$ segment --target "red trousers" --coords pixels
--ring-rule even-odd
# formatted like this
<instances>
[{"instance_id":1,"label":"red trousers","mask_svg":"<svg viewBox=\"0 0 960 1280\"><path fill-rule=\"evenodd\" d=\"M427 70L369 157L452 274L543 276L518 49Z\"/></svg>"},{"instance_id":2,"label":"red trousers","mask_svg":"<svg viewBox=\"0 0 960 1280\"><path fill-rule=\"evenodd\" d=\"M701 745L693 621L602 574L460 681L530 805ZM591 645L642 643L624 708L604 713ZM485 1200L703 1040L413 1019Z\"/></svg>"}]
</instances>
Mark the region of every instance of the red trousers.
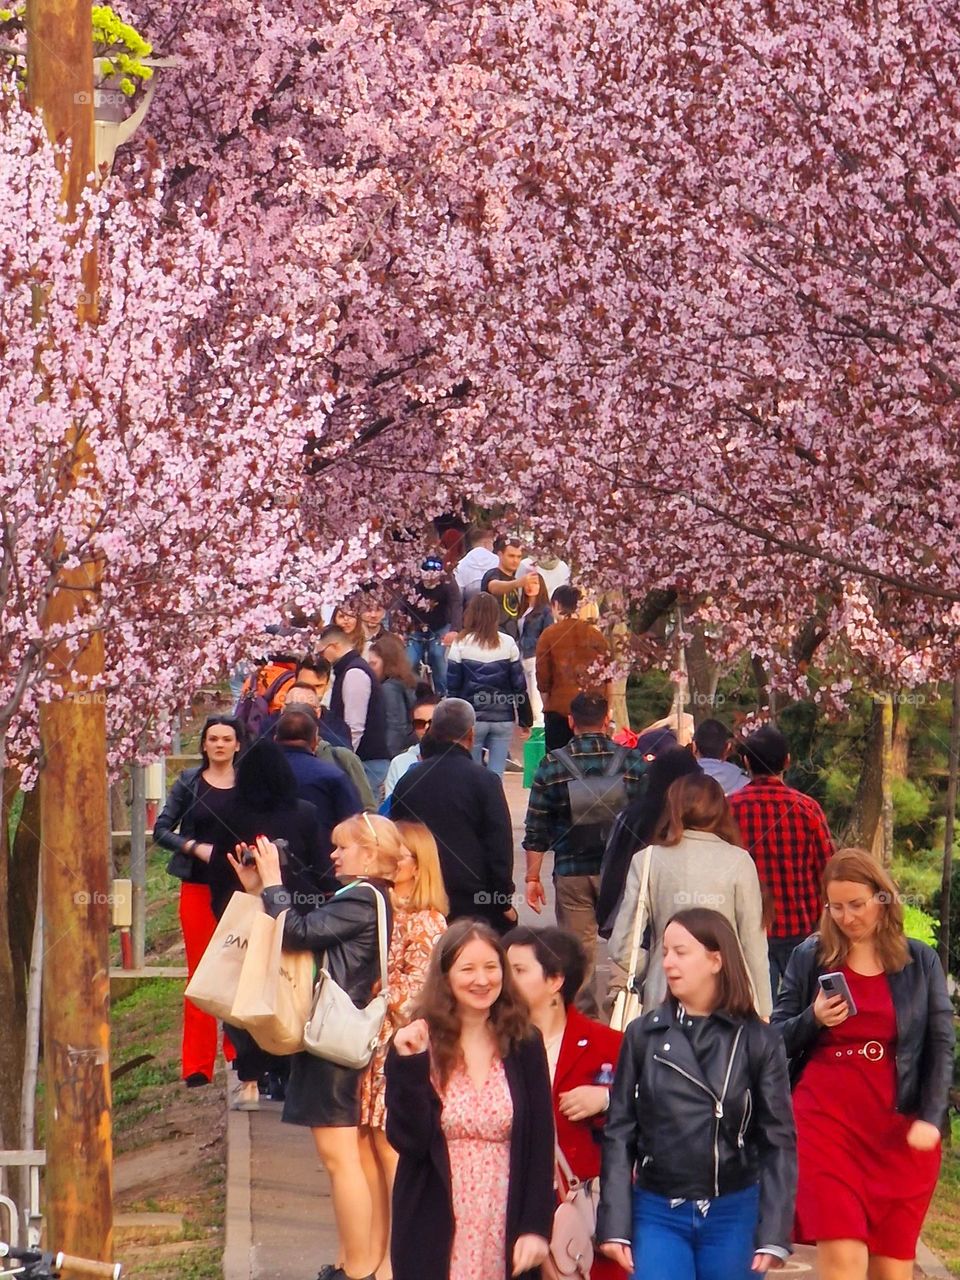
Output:
<instances>
[{"instance_id":1,"label":"red trousers","mask_svg":"<svg viewBox=\"0 0 960 1280\"><path fill-rule=\"evenodd\" d=\"M207 885L181 882L179 912L185 947L188 974L192 976L216 928L217 921L212 909L210 890ZM212 1080L216 1063L219 1030L217 1020L185 999L184 1004L182 1047L182 1074L184 1079L195 1073L202 1073ZM228 1037L223 1036L223 1056L229 1064L235 1057L235 1050Z\"/></svg>"}]
</instances>

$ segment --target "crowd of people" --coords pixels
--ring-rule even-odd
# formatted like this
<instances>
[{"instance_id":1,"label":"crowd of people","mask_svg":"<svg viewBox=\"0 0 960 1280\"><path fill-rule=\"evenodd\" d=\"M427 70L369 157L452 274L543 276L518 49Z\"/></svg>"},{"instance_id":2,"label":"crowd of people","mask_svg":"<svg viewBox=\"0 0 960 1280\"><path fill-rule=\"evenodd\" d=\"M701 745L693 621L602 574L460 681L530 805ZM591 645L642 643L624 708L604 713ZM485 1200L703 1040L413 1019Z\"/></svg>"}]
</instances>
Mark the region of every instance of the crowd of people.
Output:
<instances>
[{"instance_id":1,"label":"crowd of people","mask_svg":"<svg viewBox=\"0 0 960 1280\"><path fill-rule=\"evenodd\" d=\"M177 780L155 827L177 879L188 970L194 972L234 892L254 893L282 924L284 949L311 952L358 1009L367 1006L381 986L380 915L388 920L386 1016L367 1066L346 1066L304 1050L280 1058L185 1001L182 1066L188 1088L212 1082L220 1048L236 1074L235 1107L256 1109L263 1094L283 1100L283 1121L309 1128L329 1179L340 1252L323 1263L317 1280L470 1280L491 1276L736 1280L782 1266L796 1242L816 1243L823 1280L907 1280L936 1179L953 1062L953 1011L936 952L905 935L897 885L868 852L835 848L822 808L788 783L789 745L772 725L739 740L715 718L698 725L691 743L661 725L635 738L613 728L602 664L609 652L563 562L480 528L469 551L447 572L439 554L424 558L419 591L389 606L345 602L302 650L275 652L247 677L235 714L209 717L201 733L202 764ZM512 741L540 719L545 740L526 803L523 898L514 884L514 836L503 781ZM543 914L550 870L557 924L520 925L517 903ZM584 1233L558 1211L574 1202L594 1227Z\"/></svg>"}]
</instances>

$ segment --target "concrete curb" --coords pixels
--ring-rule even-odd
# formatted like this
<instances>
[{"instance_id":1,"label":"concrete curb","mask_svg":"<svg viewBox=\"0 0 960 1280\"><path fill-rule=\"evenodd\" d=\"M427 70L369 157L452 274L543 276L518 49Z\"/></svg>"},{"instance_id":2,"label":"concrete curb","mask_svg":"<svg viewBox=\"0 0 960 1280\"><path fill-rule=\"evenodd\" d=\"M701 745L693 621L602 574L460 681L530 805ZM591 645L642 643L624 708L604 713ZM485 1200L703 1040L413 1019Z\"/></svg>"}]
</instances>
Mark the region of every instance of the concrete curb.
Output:
<instances>
[{"instance_id":1,"label":"concrete curb","mask_svg":"<svg viewBox=\"0 0 960 1280\"><path fill-rule=\"evenodd\" d=\"M920 1240L917 1247L916 1265L922 1273L924 1277L928 1277L932 1280L954 1280L954 1273L947 1269L939 1257Z\"/></svg>"},{"instance_id":2,"label":"concrete curb","mask_svg":"<svg viewBox=\"0 0 960 1280\"><path fill-rule=\"evenodd\" d=\"M226 1185L225 1240L222 1264L224 1280L253 1280L253 1233L251 1207L251 1135L249 1112L229 1110L229 1092L228 1088L226 1135Z\"/></svg>"}]
</instances>

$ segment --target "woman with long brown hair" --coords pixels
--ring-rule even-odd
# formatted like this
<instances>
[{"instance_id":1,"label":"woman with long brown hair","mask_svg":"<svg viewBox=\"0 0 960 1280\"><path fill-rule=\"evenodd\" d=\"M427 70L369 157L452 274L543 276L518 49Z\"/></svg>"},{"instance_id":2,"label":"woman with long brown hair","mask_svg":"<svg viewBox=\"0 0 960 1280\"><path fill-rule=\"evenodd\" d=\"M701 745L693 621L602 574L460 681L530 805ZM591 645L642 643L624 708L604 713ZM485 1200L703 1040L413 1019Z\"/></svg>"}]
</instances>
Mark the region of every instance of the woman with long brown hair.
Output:
<instances>
[{"instance_id":1,"label":"woman with long brown hair","mask_svg":"<svg viewBox=\"0 0 960 1280\"><path fill-rule=\"evenodd\" d=\"M865 850L848 847L830 858L823 875L824 908L819 932L797 946L790 959L772 1019L782 1033L791 1065L798 1136L799 1170L795 1239L817 1244L817 1274L829 1280L910 1280L921 1226L935 1187L940 1165L940 1144L953 1068L953 1013L940 960L931 947L905 936L900 896L891 875ZM831 975L825 991L819 979Z\"/></svg>"},{"instance_id":2,"label":"woman with long brown hair","mask_svg":"<svg viewBox=\"0 0 960 1280\"><path fill-rule=\"evenodd\" d=\"M387 1138L400 1155L395 1184L392 1256L394 1280L507 1280L512 1276L536 1276L547 1251L554 1209L551 1087L543 1043L513 982L502 943L488 925L470 919L454 922L435 947L414 1021L396 1033L386 1063Z\"/></svg>"},{"instance_id":3,"label":"woman with long brown hair","mask_svg":"<svg viewBox=\"0 0 960 1280\"><path fill-rule=\"evenodd\" d=\"M733 927L720 912L697 907L676 913L663 929L662 952L669 993L664 1002L629 1024L618 1063L605 1130L597 1236L602 1252L638 1277L683 1277L689 1280L744 1280L749 1273L779 1268L789 1254L796 1175L796 1147L785 1053L777 1031L757 1018L751 985Z\"/></svg>"},{"instance_id":4,"label":"woman with long brown hair","mask_svg":"<svg viewBox=\"0 0 960 1280\"><path fill-rule=\"evenodd\" d=\"M544 726L543 704L536 679L536 649L540 636L554 621L547 585L540 573L532 572L523 579L520 611L517 621L517 638L531 706L533 726Z\"/></svg>"},{"instance_id":5,"label":"woman with long brown hair","mask_svg":"<svg viewBox=\"0 0 960 1280\"><path fill-rule=\"evenodd\" d=\"M360 616L359 607L355 605L341 604L335 609L331 619L331 625L339 627L343 631L358 654L363 656L367 641L366 630Z\"/></svg>"},{"instance_id":6,"label":"woman with long brown hair","mask_svg":"<svg viewBox=\"0 0 960 1280\"><path fill-rule=\"evenodd\" d=\"M476 716L473 753L476 761L481 764L484 747L488 752L487 768L503 777L515 723L519 720L520 727L528 729L532 720L519 648L515 640L499 630L500 605L492 595L482 591L467 607L463 630L448 650L447 691L449 696L461 698L473 705Z\"/></svg>"},{"instance_id":7,"label":"woman with long brown hair","mask_svg":"<svg viewBox=\"0 0 960 1280\"><path fill-rule=\"evenodd\" d=\"M643 989L643 1008L651 1008L664 998L667 986L661 959L661 944L666 923L679 908L698 906L716 910L729 921L743 950L747 969L753 984L758 1014L768 1018L772 1007L766 937L764 929L761 889L754 861L741 846L740 835L723 790L716 781L699 771L677 779L667 792L665 813L652 845L635 853L627 878L623 900L609 944L609 955L622 969L628 968L637 910L643 909L649 941L643 958L647 960ZM645 878L648 887L642 904L639 899Z\"/></svg>"},{"instance_id":8,"label":"woman with long brown hair","mask_svg":"<svg viewBox=\"0 0 960 1280\"><path fill-rule=\"evenodd\" d=\"M385 705L387 753L391 759L405 751L415 740L413 733L412 712L416 697L416 682L404 643L397 636L385 631L382 636L370 646L368 664L380 682Z\"/></svg>"}]
</instances>

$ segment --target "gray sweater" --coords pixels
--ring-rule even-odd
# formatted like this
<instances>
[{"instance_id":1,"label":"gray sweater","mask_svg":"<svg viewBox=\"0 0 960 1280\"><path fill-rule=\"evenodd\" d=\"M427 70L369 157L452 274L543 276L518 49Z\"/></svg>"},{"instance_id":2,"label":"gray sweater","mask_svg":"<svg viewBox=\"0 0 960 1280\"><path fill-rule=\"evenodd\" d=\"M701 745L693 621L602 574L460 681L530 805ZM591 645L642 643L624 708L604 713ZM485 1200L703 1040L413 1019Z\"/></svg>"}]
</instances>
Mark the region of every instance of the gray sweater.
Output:
<instances>
[{"instance_id":1,"label":"gray sweater","mask_svg":"<svg viewBox=\"0 0 960 1280\"><path fill-rule=\"evenodd\" d=\"M761 892L755 864L747 851L727 843L712 833L686 829L678 846L652 847L647 900L647 920L650 931L649 957L641 951L638 972L644 975L643 1006L646 1011L661 1003L668 990L662 964L662 938L667 922L678 911L694 906L713 908L725 916L737 933L755 992L758 1014L769 1018L772 1007L766 936L763 928ZM643 851L637 852L632 859L621 907L609 943L609 956L624 969L628 969L643 868Z\"/></svg>"}]
</instances>

